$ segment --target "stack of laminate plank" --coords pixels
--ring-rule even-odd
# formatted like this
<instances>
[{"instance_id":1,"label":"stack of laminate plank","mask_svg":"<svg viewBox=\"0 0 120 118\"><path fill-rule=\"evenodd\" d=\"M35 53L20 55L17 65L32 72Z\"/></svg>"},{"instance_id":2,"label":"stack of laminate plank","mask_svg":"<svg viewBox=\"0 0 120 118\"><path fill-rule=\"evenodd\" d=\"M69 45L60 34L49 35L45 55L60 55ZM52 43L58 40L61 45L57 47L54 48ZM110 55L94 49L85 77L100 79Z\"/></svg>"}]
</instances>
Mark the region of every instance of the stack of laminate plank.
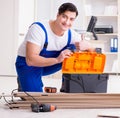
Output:
<instances>
[{"instance_id":1,"label":"stack of laminate plank","mask_svg":"<svg viewBox=\"0 0 120 118\"><path fill-rule=\"evenodd\" d=\"M113 93L109 94L111 93L48 93L30 92L25 93L23 92L17 92L13 94L14 98L22 98L25 100L12 100L9 104L9 108L30 108L31 104L37 102L47 104L56 105L58 109L75 109L92 108L120 108L120 94Z\"/></svg>"}]
</instances>

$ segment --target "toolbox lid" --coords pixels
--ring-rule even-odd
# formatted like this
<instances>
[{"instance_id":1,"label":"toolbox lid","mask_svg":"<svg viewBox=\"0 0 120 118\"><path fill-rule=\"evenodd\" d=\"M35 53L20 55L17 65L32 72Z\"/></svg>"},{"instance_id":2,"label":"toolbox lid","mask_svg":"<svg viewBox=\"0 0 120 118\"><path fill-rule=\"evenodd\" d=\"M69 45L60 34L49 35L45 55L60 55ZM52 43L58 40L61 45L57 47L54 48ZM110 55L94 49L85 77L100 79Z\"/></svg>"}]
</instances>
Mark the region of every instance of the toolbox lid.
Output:
<instances>
[{"instance_id":1,"label":"toolbox lid","mask_svg":"<svg viewBox=\"0 0 120 118\"><path fill-rule=\"evenodd\" d=\"M78 74L99 74L103 73L105 63L106 57L104 54L95 52L77 52L73 53L69 58L64 59L63 63L62 64L62 73Z\"/></svg>"}]
</instances>

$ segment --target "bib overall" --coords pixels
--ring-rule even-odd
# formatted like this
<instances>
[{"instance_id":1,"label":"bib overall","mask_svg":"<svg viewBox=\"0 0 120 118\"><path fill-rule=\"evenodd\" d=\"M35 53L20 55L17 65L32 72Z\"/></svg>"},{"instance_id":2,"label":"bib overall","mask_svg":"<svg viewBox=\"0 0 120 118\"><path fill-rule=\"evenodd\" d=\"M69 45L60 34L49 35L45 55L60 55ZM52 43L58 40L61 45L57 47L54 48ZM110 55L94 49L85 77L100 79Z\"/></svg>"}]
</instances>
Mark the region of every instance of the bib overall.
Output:
<instances>
[{"instance_id":1,"label":"bib overall","mask_svg":"<svg viewBox=\"0 0 120 118\"><path fill-rule=\"evenodd\" d=\"M18 79L19 83L18 83L21 89L20 91L37 92L42 92L43 83L41 79L43 78L41 77L47 75L52 74L60 70L62 65L62 63L56 64L51 66L43 67L28 66L26 63L26 61L25 57L18 56L16 60L16 71L17 69ZM54 58L58 57L58 56L62 50L67 49L69 47L74 46L70 44L71 40L71 32L72 31L68 30L68 41L65 47L59 51L48 51L47 49L48 41L48 37L45 27L39 22L35 22L35 24L37 24L44 30L45 34L45 41L43 50L41 51L39 55L47 58L52 57L56 57Z\"/></svg>"}]
</instances>

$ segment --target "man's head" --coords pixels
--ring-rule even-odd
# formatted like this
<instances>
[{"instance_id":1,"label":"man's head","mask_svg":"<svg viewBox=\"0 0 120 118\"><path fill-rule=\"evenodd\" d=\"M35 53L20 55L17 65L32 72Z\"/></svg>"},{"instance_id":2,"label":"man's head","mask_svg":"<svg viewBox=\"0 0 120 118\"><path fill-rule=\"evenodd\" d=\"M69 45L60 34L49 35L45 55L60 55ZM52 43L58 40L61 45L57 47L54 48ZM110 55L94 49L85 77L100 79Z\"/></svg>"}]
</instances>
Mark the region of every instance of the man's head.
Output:
<instances>
[{"instance_id":1,"label":"man's head","mask_svg":"<svg viewBox=\"0 0 120 118\"><path fill-rule=\"evenodd\" d=\"M57 28L58 26L61 31L65 31L71 28L74 22L74 21L78 15L78 11L76 7L73 3L63 3L59 8L58 10L56 22L57 24Z\"/></svg>"},{"instance_id":2,"label":"man's head","mask_svg":"<svg viewBox=\"0 0 120 118\"><path fill-rule=\"evenodd\" d=\"M74 12L76 13L76 18L78 15L78 11L76 7L73 3L64 3L59 7L58 12L59 16L60 15L67 11Z\"/></svg>"}]
</instances>

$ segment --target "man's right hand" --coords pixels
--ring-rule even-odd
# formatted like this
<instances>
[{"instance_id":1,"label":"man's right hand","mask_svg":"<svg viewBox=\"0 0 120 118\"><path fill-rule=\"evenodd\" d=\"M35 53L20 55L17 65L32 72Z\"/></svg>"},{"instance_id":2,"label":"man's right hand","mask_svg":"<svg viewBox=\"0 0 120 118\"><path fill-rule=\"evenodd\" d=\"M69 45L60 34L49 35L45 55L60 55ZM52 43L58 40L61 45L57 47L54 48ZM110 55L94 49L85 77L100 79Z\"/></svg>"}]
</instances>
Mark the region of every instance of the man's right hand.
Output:
<instances>
[{"instance_id":1,"label":"man's right hand","mask_svg":"<svg viewBox=\"0 0 120 118\"><path fill-rule=\"evenodd\" d=\"M62 61L66 58L68 58L72 55L70 54L73 54L71 50L66 49L64 50L63 50L57 58L58 62L59 63L64 62Z\"/></svg>"}]
</instances>

